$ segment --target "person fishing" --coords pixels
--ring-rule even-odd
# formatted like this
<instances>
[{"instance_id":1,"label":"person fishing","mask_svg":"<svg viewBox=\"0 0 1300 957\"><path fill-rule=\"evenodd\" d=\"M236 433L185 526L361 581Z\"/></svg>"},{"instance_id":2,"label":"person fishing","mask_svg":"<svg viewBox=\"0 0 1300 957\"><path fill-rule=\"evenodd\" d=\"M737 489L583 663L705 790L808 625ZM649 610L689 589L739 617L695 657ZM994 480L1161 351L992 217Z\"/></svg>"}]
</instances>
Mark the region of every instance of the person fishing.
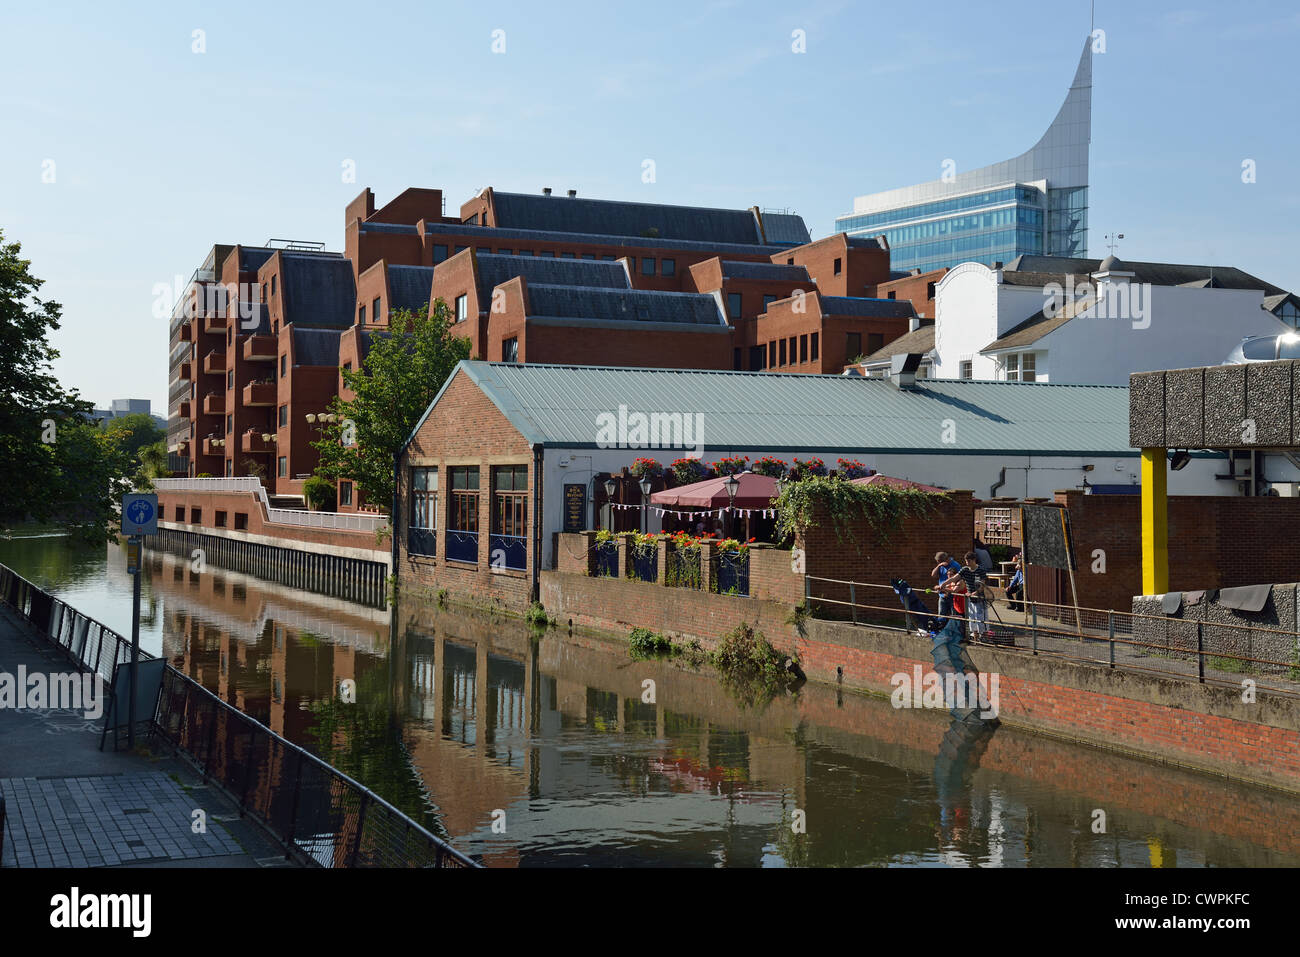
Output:
<instances>
[{"instance_id":1,"label":"person fishing","mask_svg":"<svg viewBox=\"0 0 1300 957\"><path fill-rule=\"evenodd\" d=\"M954 616L955 606L955 600L951 589L944 588L952 577L960 575L961 565L953 559L947 552L940 551L935 554L936 567L931 571L931 577L937 581L937 589L939 593L938 614L945 622Z\"/></svg>"},{"instance_id":2,"label":"person fishing","mask_svg":"<svg viewBox=\"0 0 1300 957\"><path fill-rule=\"evenodd\" d=\"M987 575L979 566L979 558L973 550L964 555L965 564L959 571L960 582L964 586L969 626L968 637L971 640L982 640L988 636L987 613Z\"/></svg>"}]
</instances>

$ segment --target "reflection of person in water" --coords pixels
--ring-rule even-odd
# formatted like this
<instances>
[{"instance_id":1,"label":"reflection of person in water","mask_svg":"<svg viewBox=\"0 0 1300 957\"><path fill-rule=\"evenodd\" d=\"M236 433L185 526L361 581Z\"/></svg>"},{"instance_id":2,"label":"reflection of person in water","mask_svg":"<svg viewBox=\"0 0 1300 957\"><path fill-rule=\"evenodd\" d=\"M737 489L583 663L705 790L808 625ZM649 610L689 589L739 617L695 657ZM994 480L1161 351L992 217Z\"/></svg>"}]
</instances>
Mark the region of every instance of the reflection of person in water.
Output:
<instances>
[{"instance_id":1,"label":"reflection of person in water","mask_svg":"<svg viewBox=\"0 0 1300 957\"><path fill-rule=\"evenodd\" d=\"M939 822L935 836L941 848L953 846L968 857L987 856L987 824L979 847L975 843L977 836L973 829L972 780L997 724L964 721L954 718L940 743L934 766L934 779L939 808Z\"/></svg>"}]
</instances>

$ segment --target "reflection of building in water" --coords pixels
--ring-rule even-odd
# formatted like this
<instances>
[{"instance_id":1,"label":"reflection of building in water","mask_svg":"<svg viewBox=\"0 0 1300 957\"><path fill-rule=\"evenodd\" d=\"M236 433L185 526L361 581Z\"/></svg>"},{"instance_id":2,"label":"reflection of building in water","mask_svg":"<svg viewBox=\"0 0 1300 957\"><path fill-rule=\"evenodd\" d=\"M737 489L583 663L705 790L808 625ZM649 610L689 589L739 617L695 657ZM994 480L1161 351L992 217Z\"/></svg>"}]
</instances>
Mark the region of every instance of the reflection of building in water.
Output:
<instances>
[{"instance_id":1,"label":"reflection of building in water","mask_svg":"<svg viewBox=\"0 0 1300 957\"><path fill-rule=\"evenodd\" d=\"M362 671L387 668L388 613L308 592L297 591L234 572L208 567L200 573L189 560L164 552L150 552L153 589L162 601L164 612L164 654L174 666L240 710L293 741L307 745L315 721L311 706L333 701L343 680L360 681Z\"/></svg>"}]
</instances>

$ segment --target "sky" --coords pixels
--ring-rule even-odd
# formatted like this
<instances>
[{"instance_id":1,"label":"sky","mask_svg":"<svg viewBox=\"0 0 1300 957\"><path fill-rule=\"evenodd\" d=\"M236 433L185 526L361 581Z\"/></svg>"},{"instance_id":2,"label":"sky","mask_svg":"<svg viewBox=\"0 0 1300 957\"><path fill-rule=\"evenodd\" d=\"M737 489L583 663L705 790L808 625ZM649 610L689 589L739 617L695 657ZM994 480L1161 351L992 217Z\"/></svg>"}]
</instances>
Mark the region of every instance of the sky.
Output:
<instances>
[{"instance_id":1,"label":"sky","mask_svg":"<svg viewBox=\"0 0 1300 957\"><path fill-rule=\"evenodd\" d=\"M344 205L369 185L381 206L407 186L441 187L453 212L483 186L522 192L577 189L581 196L718 207L790 209L804 216L814 239L829 234L857 195L938 179L948 158L962 171L1015 156L1034 145L1059 109L1092 22L1087 0L757 3L721 0L680 3L244 3L28 4L4 10L0 50L0 227L46 283L41 294L65 307L54 372L101 408L115 398L150 398L155 413L166 414L167 320L156 316L157 286L185 281L215 243L261 244L272 238L319 241L342 250ZM1133 260L1232 265L1293 291L1300 291L1295 225L1300 216L1300 6L1293 2L1177 3L1100 1L1094 15L1106 48L1095 57L1088 252L1104 257L1107 233L1124 233L1117 254ZM642 181L646 159L654 161L654 183ZM1242 181L1246 161L1253 161L1254 182Z\"/></svg>"}]
</instances>

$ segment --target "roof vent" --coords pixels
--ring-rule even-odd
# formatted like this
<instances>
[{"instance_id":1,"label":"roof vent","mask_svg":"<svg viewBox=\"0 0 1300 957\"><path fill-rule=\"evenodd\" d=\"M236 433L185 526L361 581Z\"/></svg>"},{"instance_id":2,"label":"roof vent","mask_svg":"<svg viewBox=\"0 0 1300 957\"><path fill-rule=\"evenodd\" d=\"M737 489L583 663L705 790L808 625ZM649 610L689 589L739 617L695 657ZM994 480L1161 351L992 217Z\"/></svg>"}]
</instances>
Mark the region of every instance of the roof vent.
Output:
<instances>
[{"instance_id":1,"label":"roof vent","mask_svg":"<svg viewBox=\"0 0 1300 957\"><path fill-rule=\"evenodd\" d=\"M897 388L901 390L909 390L915 388L916 374L923 356L919 353L893 354L890 359L890 381Z\"/></svg>"},{"instance_id":2,"label":"roof vent","mask_svg":"<svg viewBox=\"0 0 1300 957\"><path fill-rule=\"evenodd\" d=\"M542 190L543 194L547 196L551 196L552 192L552 187L544 187Z\"/></svg>"},{"instance_id":3,"label":"roof vent","mask_svg":"<svg viewBox=\"0 0 1300 957\"><path fill-rule=\"evenodd\" d=\"M569 198L575 198L577 195L577 189L570 189L566 192Z\"/></svg>"}]
</instances>

